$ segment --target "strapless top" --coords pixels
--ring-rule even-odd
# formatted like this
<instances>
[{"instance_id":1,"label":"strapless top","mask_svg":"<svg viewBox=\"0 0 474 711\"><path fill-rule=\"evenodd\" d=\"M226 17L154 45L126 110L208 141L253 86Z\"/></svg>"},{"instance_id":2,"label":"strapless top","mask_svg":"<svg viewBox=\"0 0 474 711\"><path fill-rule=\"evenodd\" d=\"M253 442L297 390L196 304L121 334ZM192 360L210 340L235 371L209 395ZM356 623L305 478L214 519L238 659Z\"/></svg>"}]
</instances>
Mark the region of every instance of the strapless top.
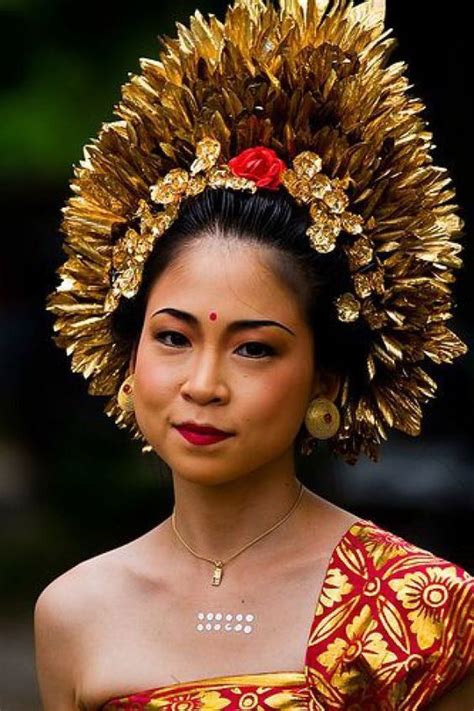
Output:
<instances>
[{"instance_id":1,"label":"strapless top","mask_svg":"<svg viewBox=\"0 0 474 711\"><path fill-rule=\"evenodd\" d=\"M417 711L441 696L474 670L474 578L461 567L411 543L368 520L360 519L349 528L336 545L327 567L308 637L304 672L282 671L206 678L138 691L109 700L101 706L101 711L191 711L288 709L305 711L348 710L355 711Z\"/></svg>"}]
</instances>

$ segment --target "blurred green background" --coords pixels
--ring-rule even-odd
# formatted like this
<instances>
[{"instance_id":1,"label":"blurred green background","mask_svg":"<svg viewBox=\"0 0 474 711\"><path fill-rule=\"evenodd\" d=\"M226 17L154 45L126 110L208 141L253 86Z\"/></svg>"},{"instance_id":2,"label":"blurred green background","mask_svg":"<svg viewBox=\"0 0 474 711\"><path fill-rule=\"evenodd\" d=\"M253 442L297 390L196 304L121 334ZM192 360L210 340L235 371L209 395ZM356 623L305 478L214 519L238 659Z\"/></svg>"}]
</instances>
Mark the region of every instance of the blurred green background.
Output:
<instances>
[{"instance_id":1,"label":"blurred green background","mask_svg":"<svg viewBox=\"0 0 474 711\"><path fill-rule=\"evenodd\" d=\"M2 711L40 710L33 664L32 617L36 597L51 580L80 561L121 544L154 527L172 512L172 490L169 474L153 454L144 455L103 413L104 399L88 397L83 377L70 372L68 357L52 343L52 316L44 310L46 296L57 285L56 269L63 260L59 227L62 206L68 196L73 164L82 159L82 147L97 135L102 122L116 120L112 110L120 98L120 86L139 70L138 58L159 56L158 35L175 36L175 21L186 23L196 4L184 1L129 4L27 0L0 0L2 88L0 95L0 169L3 223L0 292L0 378L2 405L0 411L0 707ZM393 432L376 465L363 459L354 467L329 459L324 451L310 461L300 461L300 478L315 492L455 562L474 573L474 560L471 529L474 506L472 417L474 360L471 352L452 367L426 368L439 384L438 398L426 408L422 435L415 439ZM467 7L459 5L449 16L399 0L388 5L387 22L400 43L391 60L407 60L414 93L428 104L425 114L436 141L435 161L450 170L467 225L463 269L455 288L459 305L452 327L470 346L473 340L471 215L472 63L468 34ZM202 2L198 9L223 17L227 2Z\"/></svg>"}]
</instances>

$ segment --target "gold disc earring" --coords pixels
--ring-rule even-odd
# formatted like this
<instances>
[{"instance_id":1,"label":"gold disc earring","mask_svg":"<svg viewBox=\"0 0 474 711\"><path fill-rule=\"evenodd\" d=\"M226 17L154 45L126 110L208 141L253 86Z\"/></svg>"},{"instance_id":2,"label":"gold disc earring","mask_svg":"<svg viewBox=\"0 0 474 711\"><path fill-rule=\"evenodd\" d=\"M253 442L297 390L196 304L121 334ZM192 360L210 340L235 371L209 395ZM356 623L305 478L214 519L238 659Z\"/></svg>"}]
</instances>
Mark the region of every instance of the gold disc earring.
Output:
<instances>
[{"instance_id":1,"label":"gold disc earring","mask_svg":"<svg viewBox=\"0 0 474 711\"><path fill-rule=\"evenodd\" d=\"M120 388L117 396L117 400L120 408L126 412L130 412L134 411L133 392L133 388L134 376L135 375L131 374L124 380Z\"/></svg>"},{"instance_id":2,"label":"gold disc earring","mask_svg":"<svg viewBox=\"0 0 474 711\"><path fill-rule=\"evenodd\" d=\"M338 430L340 425L340 416L339 409L332 401L325 398L320 397L311 401L306 413L305 420L305 425L309 433L315 438L324 440L334 436Z\"/></svg>"}]
</instances>

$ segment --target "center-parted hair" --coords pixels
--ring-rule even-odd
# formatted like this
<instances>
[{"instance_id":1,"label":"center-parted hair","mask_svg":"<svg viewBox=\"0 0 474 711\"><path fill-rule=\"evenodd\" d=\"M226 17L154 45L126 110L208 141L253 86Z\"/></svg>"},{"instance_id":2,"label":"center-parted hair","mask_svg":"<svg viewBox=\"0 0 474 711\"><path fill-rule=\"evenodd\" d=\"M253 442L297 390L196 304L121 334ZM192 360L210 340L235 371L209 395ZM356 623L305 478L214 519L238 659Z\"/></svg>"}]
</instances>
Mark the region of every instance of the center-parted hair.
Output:
<instances>
[{"instance_id":1,"label":"center-parted hair","mask_svg":"<svg viewBox=\"0 0 474 711\"><path fill-rule=\"evenodd\" d=\"M209 189L183 202L179 216L169 229L157 240L144 268L142 282L136 297L129 300L122 299L118 308L112 315L113 336L128 342L130 349L137 343L142 329L147 302L151 288L170 265L207 238L234 244L240 243L262 248L269 266L280 281L293 295L300 307L302 315L312 332L315 356L315 367L343 376L349 374L354 387L362 391L368 375L363 367L369 348L368 326L361 320L351 324L343 323L337 318L334 302L335 297L350 287L348 273L340 263L346 257L338 250L323 255L312 249L306 232L309 222L309 215L305 206L301 206L287 193L261 190L253 194L227 189ZM308 433L302 424L295 444L298 448ZM191 304L194 295L188 294ZM217 249L215 258L220 259Z\"/></svg>"}]
</instances>

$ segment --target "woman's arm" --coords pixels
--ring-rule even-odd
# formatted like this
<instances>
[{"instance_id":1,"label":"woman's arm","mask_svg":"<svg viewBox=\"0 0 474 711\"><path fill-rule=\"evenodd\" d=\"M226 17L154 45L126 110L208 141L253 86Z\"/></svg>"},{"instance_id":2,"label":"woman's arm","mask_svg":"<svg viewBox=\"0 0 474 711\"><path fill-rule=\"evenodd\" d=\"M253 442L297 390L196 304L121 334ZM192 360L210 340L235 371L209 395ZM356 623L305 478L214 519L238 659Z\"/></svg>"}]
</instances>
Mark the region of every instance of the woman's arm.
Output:
<instances>
[{"instance_id":1,"label":"woman's arm","mask_svg":"<svg viewBox=\"0 0 474 711\"><path fill-rule=\"evenodd\" d=\"M451 690L427 708L427 711L474 711L474 670Z\"/></svg>"},{"instance_id":2,"label":"woman's arm","mask_svg":"<svg viewBox=\"0 0 474 711\"><path fill-rule=\"evenodd\" d=\"M75 678L77 674L78 646L75 641L78 620L77 615L78 606L77 595L66 574L56 579L43 590L36 602L34 612L35 660L38 683L44 711L78 711L75 690Z\"/></svg>"}]
</instances>

